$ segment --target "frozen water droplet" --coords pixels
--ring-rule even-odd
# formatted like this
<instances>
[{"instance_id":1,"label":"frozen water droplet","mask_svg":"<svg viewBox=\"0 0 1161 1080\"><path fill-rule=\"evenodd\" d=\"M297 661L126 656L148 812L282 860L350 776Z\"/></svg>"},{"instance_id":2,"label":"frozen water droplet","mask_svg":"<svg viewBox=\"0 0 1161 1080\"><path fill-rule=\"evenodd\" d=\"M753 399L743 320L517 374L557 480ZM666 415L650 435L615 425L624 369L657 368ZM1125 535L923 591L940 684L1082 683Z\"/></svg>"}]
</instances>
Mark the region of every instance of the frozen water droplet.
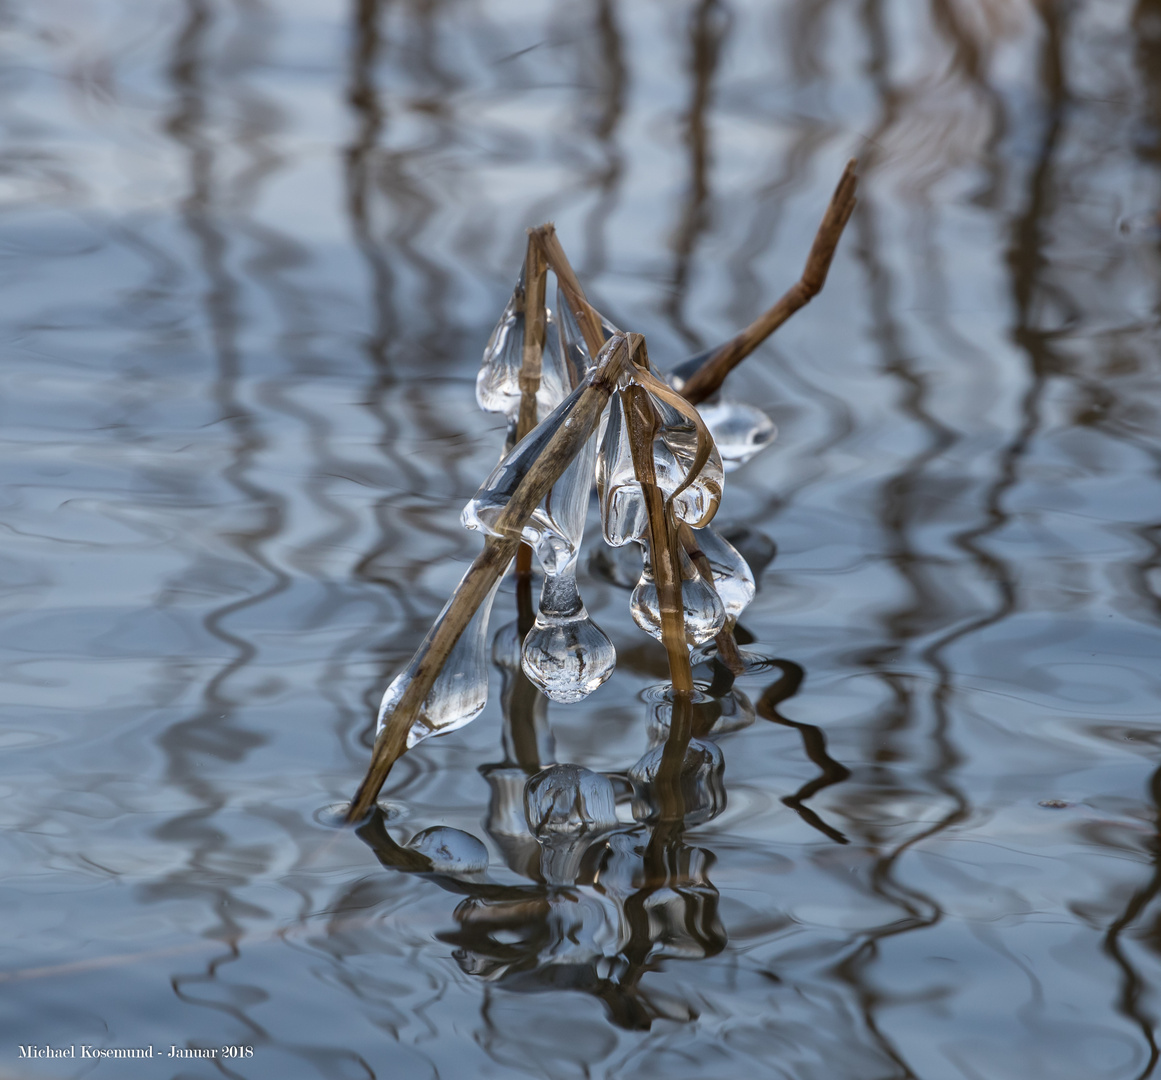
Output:
<instances>
[{"instance_id":1,"label":"frozen water droplet","mask_svg":"<svg viewBox=\"0 0 1161 1080\"><path fill-rule=\"evenodd\" d=\"M537 396L537 422L546 418L559 406L577 385L585 372L573 370L562 349L559 331L553 312L549 309L547 313L546 337L541 360L541 376Z\"/></svg>"},{"instance_id":2,"label":"frozen water droplet","mask_svg":"<svg viewBox=\"0 0 1161 1080\"><path fill-rule=\"evenodd\" d=\"M647 535L649 526L646 505L634 468L623 396L618 392L610 403L597 468L597 479L605 541L612 546L618 547ZM672 498L696 460L698 442L696 425L672 406L656 397L650 397L660 421L653 448L657 484L666 499ZM722 494L723 471L721 458L715 447L692 481L673 498L674 513L681 520L695 525L707 522L715 513Z\"/></svg>"},{"instance_id":3,"label":"frozen water droplet","mask_svg":"<svg viewBox=\"0 0 1161 1080\"><path fill-rule=\"evenodd\" d=\"M592 360L581 330L559 287L557 297L558 326L562 353L580 379L584 376L592 365Z\"/></svg>"},{"instance_id":4,"label":"frozen water droplet","mask_svg":"<svg viewBox=\"0 0 1161 1080\"><path fill-rule=\"evenodd\" d=\"M555 836L569 836L605 830L616 825L615 802L612 784L606 776L573 764L558 764L540 771L528 779L524 793L525 818L532 833L540 839Z\"/></svg>"},{"instance_id":5,"label":"frozen water droplet","mask_svg":"<svg viewBox=\"0 0 1161 1080\"><path fill-rule=\"evenodd\" d=\"M658 484L668 500L684 480L696 458L698 441L696 427L692 421L667 402L655 397L652 402L660 420L660 425L654 445L654 457ZM724 475L721 457L715 446L692 482L673 498L674 512L678 519L696 526L707 523L713 516L721 499Z\"/></svg>"},{"instance_id":6,"label":"frozen water droplet","mask_svg":"<svg viewBox=\"0 0 1161 1080\"><path fill-rule=\"evenodd\" d=\"M511 452L496 466L473 498L465 507L461 517L463 527L506 539L519 538L536 547L545 533L557 535L561 529L542 503L524 527L520 537L510 537L499 530L497 523L507 506L514 492L555 434L570 421L572 410L587 385L582 383L552 413L513 448ZM576 457L581 458L585 453L583 449ZM577 473L577 482L584 482ZM557 486L564 481L563 475ZM576 458L569 468L576 464Z\"/></svg>"},{"instance_id":7,"label":"frozen water droplet","mask_svg":"<svg viewBox=\"0 0 1161 1080\"><path fill-rule=\"evenodd\" d=\"M523 358L524 318L523 312L524 272L522 268L514 291L493 331L485 348L476 383L477 402L483 411L504 413L511 418L518 414L521 394L519 376Z\"/></svg>"},{"instance_id":8,"label":"frozen water droplet","mask_svg":"<svg viewBox=\"0 0 1161 1080\"><path fill-rule=\"evenodd\" d=\"M756 591L755 579L749 567L736 549L711 527L692 531L698 546L709 562L714 580L714 585L729 618L736 619L753 599Z\"/></svg>"},{"instance_id":9,"label":"frozen water droplet","mask_svg":"<svg viewBox=\"0 0 1161 1080\"><path fill-rule=\"evenodd\" d=\"M726 613L722 601L713 587L704 580L684 551L679 551L679 561L682 578L682 597L687 643L696 645L713 638L721 631L725 623ZM645 556L642 575L630 599L630 610L634 620L640 628L658 640L662 640L660 604L652 565L650 548L645 544Z\"/></svg>"},{"instance_id":10,"label":"frozen water droplet","mask_svg":"<svg viewBox=\"0 0 1161 1080\"><path fill-rule=\"evenodd\" d=\"M562 350L566 358L572 365L579 377L583 377L594 364L583 334L562 290L557 288L557 309ZM601 324L604 341L608 340L620 331L601 315Z\"/></svg>"},{"instance_id":11,"label":"frozen water droplet","mask_svg":"<svg viewBox=\"0 0 1161 1080\"><path fill-rule=\"evenodd\" d=\"M646 536L649 528L646 504L634 470L627 423L624 414L624 397L618 392L613 395L607 411L604 431L597 463L597 482L604 539L610 546L619 547Z\"/></svg>"},{"instance_id":12,"label":"frozen water droplet","mask_svg":"<svg viewBox=\"0 0 1161 1080\"><path fill-rule=\"evenodd\" d=\"M485 870L489 862L488 849L478 838L466 832L451 827L437 826L425 829L412 837L406 847L430 859L432 871L447 873L470 874Z\"/></svg>"},{"instance_id":13,"label":"frozen water droplet","mask_svg":"<svg viewBox=\"0 0 1161 1080\"><path fill-rule=\"evenodd\" d=\"M689 740L681 763L678 780L684 807L684 821L690 825L703 823L717 816L725 809L724 760L721 750L711 741L695 738ZM633 814L638 821L654 820L660 813L657 790L659 781L664 782L662 766L666 746L661 745L651 749L629 770L628 775L634 789Z\"/></svg>"},{"instance_id":14,"label":"frozen water droplet","mask_svg":"<svg viewBox=\"0 0 1161 1080\"><path fill-rule=\"evenodd\" d=\"M750 568L757 585L764 570L775 557L777 553L777 547L774 541L763 532L747 524L717 525L715 521L714 528L718 534L738 552Z\"/></svg>"},{"instance_id":15,"label":"frozen water droplet","mask_svg":"<svg viewBox=\"0 0 1161 1080\"><path fill-rule=\"evenodd\" d=\"M615 668L616 656L614 646L605 633L590 618L578 593L575 580L575 559L556 574L546 574L535 624L523 642L522 658L524 670L528 677L546 696L558 702L569 703L581 700L607 680Z\"/></svg>"},{"instance_id":16,"label":"frozen water droplet","mask_svg":"<svg viewBox=\"0 0 1161 1080\"><path fill-rule=\"evenodd\" d=\"M493 602L500 583L498 580L461 635L427 695L409 732L406 745L408 749L431 735L455 730L467 724L481 712L486 704L488 687L487 657L487 628ZM380 706L376 735L380 734L414 676L415 660L393 680L385 692ZM427 635L429 639L442 621L448 609L447 604Z\"/></svg>"},{"instance_id":17,"label":"frozen water droplet","mask_svg":"<svg viewBox=\"0 0 1161 1080\"><path fill-rule=\"evenodd\" d=\"M534 514L532 519L539 531L534 550L546 574L558 574L567 563L574 563L580 550L593 481L597 444L595 436L589 439L548 493Z\"/></svg>"},{"instance_id":18,"label":"frozen water droplet","mask_svg":"<svg viewBox=\"0 0 1161 1080\"><path fill-rule=\"evenodd\" d=\"M581 544L592 483L596 438L590 439L546 496L535 514L540 531L533 546L545 576L537 618L523 645L522 660L525 673L548 697L561 702L576 702L587 696L607 679L615 667L615 651L610 640L590 618L578 593L575 578L576 562Z\"/></svg>"},{"instance_id":19,"label":"frozen water droplet","mask_svg":"<svg viewBox=\"0 0 1161 1080\"><path fill-rule=\"evenodd\" d=\"M516 287L486 345L476 383L477 402L483 411L503 413L513 422L519 412L522 393L519 379L522 367L526 319L523 311L525 279L522 268ZM560 334L551 310L546 310L546 336L542 352L540 383L537 395L538 420L546 416L563 400L574 385L560 342Z\"/></svg>"},{"instance_id":20,"label":"frozen water droplet","mask_svg":"<svg viewBox=\"0 0 1161 1080\"><path fill-rule=\"evenodd\" d=\"M709 429L722 458L724 471L729 472L743 464L776 438L777 428L769 416L755 407L746 404L724 401L717 401L712 403L704 403L698 407L699 413Z\"/></svg>"}]
</instances>

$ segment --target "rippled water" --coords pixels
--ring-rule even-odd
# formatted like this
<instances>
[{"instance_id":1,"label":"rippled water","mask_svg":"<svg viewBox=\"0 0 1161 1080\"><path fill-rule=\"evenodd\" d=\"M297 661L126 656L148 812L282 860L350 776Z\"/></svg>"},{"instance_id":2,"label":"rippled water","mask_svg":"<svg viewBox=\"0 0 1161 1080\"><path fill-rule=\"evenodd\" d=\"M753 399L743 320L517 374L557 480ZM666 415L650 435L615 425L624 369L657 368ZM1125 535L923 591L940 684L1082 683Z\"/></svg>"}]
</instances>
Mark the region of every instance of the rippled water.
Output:
<instances>
[{"instance_id":1,"label":"rippled water","mask_svg":"<svg viewBox=\"0 0 1161 1080\"><path fill-rule=\"evenodd\" d=\"M384 0L13 0L0 8L0 237L4 358L0 766L3 1076L79 1076L93 1061L21 1060L18 1045L254 1047L250 1059L95 1063L104 1077L776 1077L791 1080L1131 1080L1153 1075L1158 1058L1161 504L1161 4L1156 0L868 0L388 3ZM584 704L548 707L504 743L498 691L471 727L415 748L391 774L387 817L359 836L327 827L323 808L349 797L367 765L376 702L479 547L458 513L496 459L503 432L473 405L474 368L520 263L525 227L552 218L593 298L619 326L642 332L663 365L726 338L795 279L830 190L850 155L860 156L860 201L823 294L731 378L727 391L775 417L779 441L729 478L721 517L778 544L742 623L768 665L738 683L761 716L720 736L726 810L686 829L630 824L629 772L655 739L663 650L631 623L627 592L582 569L585 604L618 646L618 672ZM611 774L620 825L585 851L539 849L522 830L524 776L554 757ZM514 617L510 584L497 597L494 626Z\"/></svg>"}]
</instances>

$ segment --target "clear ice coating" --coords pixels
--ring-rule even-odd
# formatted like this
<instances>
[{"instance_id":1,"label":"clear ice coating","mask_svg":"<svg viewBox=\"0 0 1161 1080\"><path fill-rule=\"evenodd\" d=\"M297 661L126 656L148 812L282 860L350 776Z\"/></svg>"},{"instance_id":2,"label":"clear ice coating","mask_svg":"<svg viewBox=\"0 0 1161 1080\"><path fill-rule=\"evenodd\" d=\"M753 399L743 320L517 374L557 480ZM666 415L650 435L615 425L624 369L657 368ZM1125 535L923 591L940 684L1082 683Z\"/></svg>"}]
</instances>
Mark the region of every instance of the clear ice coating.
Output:
<instances>
[{"instance_id":1,"label":"clear ice coating","mask_svg":"<svg viewBox=\"0 0 1161 1080\"><path fill-rule=\"evenodd\" d=\"M604 632L590 618L577 589L575 577L576 561L574 556L558 573L545 575L539 607L534 625L523 642L522 661L525 674L550 699L564 703L576 702L590 694L608 679L616 665L616 654L613 644Z\"/></svg>"},{"instance_id":2,"label":"clear ice coating","mask_svg":"<svg viewBox=\"0 0 1161 1080\"><path fill-rule=\"evenodd\" d=\"M726 613L722 600L712 585L706 582L684 551L679 550L679 562L682 579L681 586L687 644L697 645L714 638L725 625ZM631 596L630 609L633 619L640 628L657 639L662 640L660 604L653 570L650 546L645 544L645 555L642 575Z\"/></svg>"},{"instance_id":3,"label":"clear ice coating","mask_svg":"<svg viewBox=\"0 0 1161 1080\"><path fill-rule=\"evenodd\" d=\"M597 451L596 436L588 440L547 494L533 516L539 527L539 536L533 543L534 550L546 574L558 574L569 563L575 564L581 545L593 481L594 462Z\"/></svg>"},{"instance_id":4,"label":"clear ice coating","mask_svg":"<svg viewBox=\"0 0 1161 1080\"><path fill-rule=\"evenodd\" d=\"M476 837L466 832L451 827L435 826L419 832L405 846L429 859L433 871L454 874L477 873L488 868L489 856L486 846Z\"/></svg>"},{"instance_id":5,"label":"clear ice coating","mask_svg":"<svg viewBox=\"0 0 1161 1080\"><path fill-rule=\"evenodd\" d=\"M463 510L461 521L465 528L482 531L490 535L509 538L499 530L497 523L518 486L555 434L569 423L573 409L587 385L582 382L553 412L517 444L498 464ZM545 532L559 533L558 525L547 515L543 503L525 525L520 538L535 547Z\"/></svg>"},{"instance_id":6,"label":"clear ice coating","mask_svg":"<svg viewBox=\"0 0 1161 1080\"><path fill-rule=\"evenodd\" d=\"M709 562L714 581L714 585L729 618L736 619L753 599L756 591L755 579L748 565L739 552L711 527L695 530L693 534L698 546Z\"/></svg>"},{"instance_id":7,"label":"clear ice coating","mask_svg":"<svg viewBox=\"0 0 1161 1080\"><path fill-rule=\"evenodd\" d=\"M562 289L557 289L557 306L560 340L564 357L573 367L579 379L585 375L594 363L580 327L569 305ZM606 341L619 332L621 332L601 315L602 338Z\"/></svg>"},{"instance_id":8,"label":"clear ice coating","mask_svg":"<svg viewBox=\"0 0 1161 1080\"><path fill-rule=\"evenodd\" d=\"M696 458L698 441L696 425L674 407L656 396L651 399L661 423L654 444L654 459L658 485L668 500L684 481ZM691 483L673 498L674 513L678 519L695 526L702 526L712 518L721 499L724 475L721 456L715 445Z\"/></svg>"},{"instance_id":9,"label":"clear ice coating","mask_svg":"<svg viewBox=\"0 0 1161 1080\"><path fill-rule=\"evenodd\" d=\"M726 792L724 784L724 760L721 749L712 741L691 737L680 765L678 784L684 807L684 822L690 825L703 823L719 815L726 807ZM637 821L655 820L661 813L657 790L658 782L661 777L665 746L659 745L649 750L627 773L634 790L633 813Z\"/></svg>"},{"instance_id":10,"label":"clear ice coating","mask_svg":"<svg viewBox=\"0 0 1161 1080\"><path fill-rule=\"evenodd\" d=\"M624 409L625 399L620 391L612 396L607 412L596 472L603 535L607 545L620 547L634 540L642 540L648 533L649 528L647 510L642 490L636 478Z\"/></svg>"},{"instance_id":11,"label":"clear ice coating","mask_svg":"<svg viewBox=\"0 0 1161 1080\"><path fill-rule=\"evenodd\" d=\"M698 411L709 430L721 455L724 471L729 472L743 464L776 438L777 429L772 419L760 409L747 404L725 401L717 401L699 405Z\"/></svg>"},{"instance_id":12,"label":"clear ice coating","mask_svg":"<svg viewBox=\"0 0 1161 1080\"><path fill-rule=\"evenodd\" d=\"M522 267L515 289L492 333L485 348L476 383L476 395L479 406L483 411L514 415L513 406L518 412L521 393L519 383L519 376L523 358L524 325L523 302L525 275Z\"/></svg>"},{"instance_id":13,"label":"clear ice coating","mask_svg":"<svg viewBox=\"0 0 1161 1080\"><path fill-rule=\"evenodd\" d=\"M604 538L609 545L616 547L644 538L648 531L648 517L644 497L634 469L623 395L618 392L610 404L597 465L597 480ZM653 396L652 401L661 422L654 444L654 464L658 485L666 499L671 498L684 481L695 460L697 452L697 430L693 422L667 403ZM713 516L720 501L724 476L721 458L715 447L690 484L678 492L673 500L674 513L678 519L696 525L704 524Z\"/></svg>"},{"instance_id":14,"label":"clear ice coating","mask_svg":"<svg viewBox=\"0 0 1161 1080\"><path fill-rule=\"evenodd\" d=\"M544 769L530 777L525 785L524 798L525 817L530 831L540 840L555 836L567 836L602 831L616 825L615 798L611 781L604 775L573 764L557 764Z\"/></svg>"},{"instance_id":15,"label":"clear ice coating","mask_svg":"<svg viewBox=\"0 0 1161 1080\"><path fill-rule=\"evenodd\" d=\"M524 312L525 276L522 267L516 287L486 345L476 383L476 400L483 411L503 413L512 422L519 412L522 393L520 385L526 320ZM548 415L565 397L575 383L561 346L561 335L551 310L547 310L546 336L541 361L541 373L537 399L538 421Z\"/></svg>"},{"instance_id":16,"label":"clear ice coating","mask_svg":"<svg viewBox=\"0 0 1161 1080\"><path fill-rule=\"evenodd\" d=\"M487 628L493 602L500 582L497 581L459 638L426 697L408 734L406 744L408 749L429 736L458 729L473 720L486 705L488 688L487 655ZM380 734L414 676L415 664L414 659L390 684L384 694L379 711L376 736ZM449 606L450 600L429 632L429 638L441 624Z\"/></svg>"},{"instance_id":17,"label":"clear ice coating","mask_svg":"<svg viewBox=\"0 0 1161 1080\"><path fill-rule=\"evenodd\" d=\"M615 669L616 657L612 642L590 617L579 594L576 582L577 559L581 544L592 481L597 439L591 438L550 491L538 511L544 526L534 548L545 574L537 617L523 644L522 661L525 674L547 697L564 704L579 701L605 682Z\"/></svg>"}]
</instances>

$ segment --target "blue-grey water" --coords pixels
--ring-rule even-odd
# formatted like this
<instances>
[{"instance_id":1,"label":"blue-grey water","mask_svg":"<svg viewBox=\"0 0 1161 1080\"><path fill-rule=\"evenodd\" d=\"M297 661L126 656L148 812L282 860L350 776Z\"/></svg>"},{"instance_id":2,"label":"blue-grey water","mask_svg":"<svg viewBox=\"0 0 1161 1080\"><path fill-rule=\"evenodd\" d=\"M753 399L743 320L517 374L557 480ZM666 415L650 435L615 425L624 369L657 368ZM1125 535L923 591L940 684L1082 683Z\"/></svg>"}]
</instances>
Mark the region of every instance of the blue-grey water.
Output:
<instances>
[{"instance_id":1,"label":"blue-grey water","mask_svg":"<svg viewBox=\"0 0 1161 1080\"><path fill-rule=\"evenodd\" d=\"M1157 1074L1161 995L1161 2L1157 0L583 0L575 4L472 0L9 0L0 7L0 342L0 665L0 1078L632 1078L679 1080L1140 1080ZM475 410L474 371L521 261L525 228L552 219L593 301L665 366L730 336L794 281L846 158L859 157L860 198L823 293L729 379L726 393L766 409L781 428L777 443L729 477L720 517L777 543L742 625L770 666L738 682L765 715L720 738L726 809L684 829L631 824L623 777L650 747L648 689L664 678L664 651L632 624L626 591L582 568L586 605L618 646L618 672L583 704L547 707L557 761L615 775L620 827L593 853L538 853L492 801L521 788L529 762L503 737L497 671L487 710L465 730L420 745L392 772L374 835L328 828L322 809L350 797L368 762L376 704L480 546L458 517L503 444L502 420ZM468 831L487 847L487 874L432 874L398 850L435 826ZM155 1049L152 1061L82 1058L83 1047ZM494 627L515 617L509 585L497 597ZM76 1058L25 1057L21 1048L75 1048ZM218 1049L219 1057L169 1058L170 1048Z\"/></svg>"}]
</instances>

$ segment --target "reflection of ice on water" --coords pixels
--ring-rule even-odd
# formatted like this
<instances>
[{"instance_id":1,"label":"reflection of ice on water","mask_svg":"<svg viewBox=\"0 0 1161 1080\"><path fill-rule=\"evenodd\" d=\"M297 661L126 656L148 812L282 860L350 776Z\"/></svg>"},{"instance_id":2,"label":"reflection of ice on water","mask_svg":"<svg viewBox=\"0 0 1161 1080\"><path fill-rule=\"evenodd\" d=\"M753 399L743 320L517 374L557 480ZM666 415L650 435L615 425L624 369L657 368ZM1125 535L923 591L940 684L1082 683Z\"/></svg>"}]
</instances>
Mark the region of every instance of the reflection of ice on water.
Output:
<instances>
[{"instance_id":1,"label":"reflection of ice on water","mask_svg":"<svg viewBox=\"0 0 1161 1080\"><path fill-rule=\"evenodd\" d=\"M478 838L461 830L442 826L436 826L421 831L411 838L406 847L430 859L432 870L453 874L474 874L487 869L489 857L487 848Z\"/></svg>"}]
</instances>

